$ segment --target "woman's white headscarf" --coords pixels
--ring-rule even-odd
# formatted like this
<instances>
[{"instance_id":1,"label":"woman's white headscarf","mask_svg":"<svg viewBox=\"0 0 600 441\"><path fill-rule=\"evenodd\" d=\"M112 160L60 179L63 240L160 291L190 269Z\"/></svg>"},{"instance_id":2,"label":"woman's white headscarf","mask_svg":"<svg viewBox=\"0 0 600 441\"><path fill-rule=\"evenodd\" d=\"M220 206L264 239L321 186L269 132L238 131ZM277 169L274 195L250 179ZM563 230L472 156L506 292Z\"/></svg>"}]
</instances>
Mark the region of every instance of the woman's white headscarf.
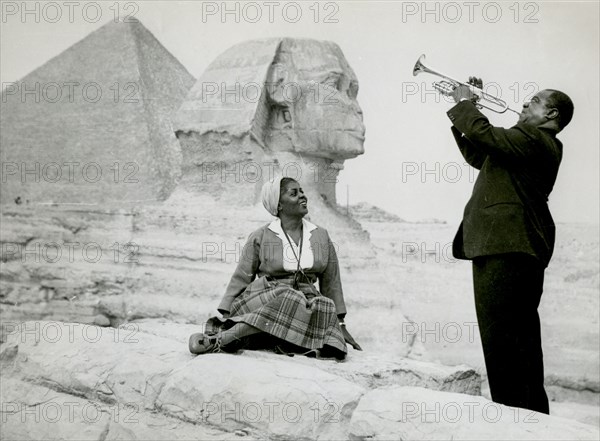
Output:
<instances>
[{"instance_id":1,"label":"woman's white headscarf","mask_svg":"<svg viewBox=\"0 0 600 441\"><path fill-rule=\"evenodd\" d=\"M278 213L278 207L280 195L280 189L281 181L284 177L274 177L274 178L264 183L261 194L262 196L262 201L265 208L269 213L276 217Z\"/></svg>"}]
</instances>

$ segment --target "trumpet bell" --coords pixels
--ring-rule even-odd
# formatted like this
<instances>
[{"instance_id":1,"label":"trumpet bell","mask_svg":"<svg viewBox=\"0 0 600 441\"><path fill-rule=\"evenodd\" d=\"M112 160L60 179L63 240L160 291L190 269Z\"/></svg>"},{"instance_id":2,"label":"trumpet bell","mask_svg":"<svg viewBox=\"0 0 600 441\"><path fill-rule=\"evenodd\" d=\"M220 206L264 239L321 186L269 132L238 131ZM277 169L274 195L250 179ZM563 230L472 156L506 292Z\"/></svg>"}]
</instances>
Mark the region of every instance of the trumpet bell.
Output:
<instances>
[{"instance_id":1,"label":"trumpet bell","mask_svg":"<svg viewBox=\"0 0 600 441\"><path fill-rule=\"evenodd\" d=\"M425 59L425 54L422 54L417 61L413 69L413 76L417 76L418 74L423 72L427 72L426 68L423 62Z\"/></svg>"}]
</instances>

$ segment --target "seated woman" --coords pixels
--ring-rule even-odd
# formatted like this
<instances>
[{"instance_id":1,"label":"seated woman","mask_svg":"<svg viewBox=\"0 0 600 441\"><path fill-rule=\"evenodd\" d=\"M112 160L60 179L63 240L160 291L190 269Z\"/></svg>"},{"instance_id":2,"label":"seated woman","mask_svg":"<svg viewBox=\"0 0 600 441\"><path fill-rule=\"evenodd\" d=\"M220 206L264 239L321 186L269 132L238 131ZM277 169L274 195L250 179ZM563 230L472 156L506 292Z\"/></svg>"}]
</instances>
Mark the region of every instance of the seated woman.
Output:
<instances>
[{"instance_id":1,"label":"seated woman","mask_svg":"<svg viewBox=\"0 0 600 441\"><path fill-rule=\"evenodd\" d=\"M224 351L233 352L241 347L250 345L254 348L276 347L284 352L311 353L315 355L344 359L347 352L345 340L360 349L344 328L343 319L346 313L336 252L327 232L302 218L308 213L307 199L298 182L290 178L277 178L266 183L262 190L263 205L277 219L252 233L242 251L240 260L218 309L225 320L211 318L207 324L211 329L190 336L189 349L193 354ZM320 293L313 284L319 280Z\"/></svg>"}]
</instances>

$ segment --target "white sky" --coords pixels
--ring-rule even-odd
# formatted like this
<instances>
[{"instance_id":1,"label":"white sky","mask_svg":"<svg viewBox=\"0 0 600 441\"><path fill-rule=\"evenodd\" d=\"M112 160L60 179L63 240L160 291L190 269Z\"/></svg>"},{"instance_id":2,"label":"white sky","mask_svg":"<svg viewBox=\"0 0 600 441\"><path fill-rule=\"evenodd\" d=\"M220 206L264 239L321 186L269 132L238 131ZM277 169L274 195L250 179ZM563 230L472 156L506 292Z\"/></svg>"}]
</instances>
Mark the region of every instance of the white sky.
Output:
<instances>
[{"instance_id":1,"label":"white sky","mask_svg":"<svg viewBox=\"0 0 600 441\"><path fill-rule=\"evenodd\" d=\"M351 203L367 201L409 220L437 218L457 223L471 191L473 178L454 144L445 112L452 105L442 100L436 103L434 94L421 95L436 78L430 75L412 76L412 69L419 55L425 52L428 66L459 80L474 74L499 85L502 96L516 110L534 87L560 89L570 95L575 104L575 119L559 136L565 146L563 162L555 189L550 198L551 209L557 222L599 222L599 146L599 89L600 17L599 2L395 2L391 1L289 2L238 2L238 12L221 17L223 2L181 1L118 2L120 18L132 12L197 79L215 57L232 45L248 39L283 36L332 40L340 46L361 83L358 100L362 108L367 132L364 155L346 162L338 187L338 201L345 204L348 185ZM99 21L93 23L96 12L94 2L28 2L26 7L36 12L22 16L22 2L2 1L0 56L0 80L3 84L18 80L91 32L114 18L116 1L101 2ZM516 122L515 115L499 115L487 112L493 124L509 126ZM235 2L227 2L228 8L235 10ZM293 23L298 11L302 15Z\"/></svg>"}]
</instances>

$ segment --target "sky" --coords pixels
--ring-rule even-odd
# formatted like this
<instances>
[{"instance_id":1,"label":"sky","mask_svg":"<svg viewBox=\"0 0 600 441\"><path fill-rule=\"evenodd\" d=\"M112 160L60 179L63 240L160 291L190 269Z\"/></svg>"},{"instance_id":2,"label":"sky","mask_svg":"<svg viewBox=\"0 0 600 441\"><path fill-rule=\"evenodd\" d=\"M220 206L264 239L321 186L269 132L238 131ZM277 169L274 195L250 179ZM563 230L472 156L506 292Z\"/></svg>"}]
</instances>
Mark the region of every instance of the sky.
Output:
<instances>
[{"instance_id":1,"label":"sky","mask_svg":"<svg viewBox=\"0 0 600 441\"><path fill-rule=\"evenodd\" d=\"M340 173L337 191L339 204L365 202L377 205L409 221L437 219L458 223L477 175L466 164L455 146L446 112L452 104L431 91L435 76L423 74L413 78L412 69L419 55L426 54L426 66L460 81L474 74L490 84L486 90L497 93L515 109L520 109L523 101L544 87L565 91L575 102L575 118L559 136L564 145L564 157L555 187L550 197L550 207L556 222L599 222L600 200L599 21L599 2L407 2L385 1L290 2L286 1L260 2L145 1L127 2L31 2L1 1L0 78L3 87L18 80L107 22L129 16L139 19L170 52L198 79L213 59L234 44L251 39L282 36L333 41L339 45L361 84L358 96L366 127L365 154L345 162L345 169ZM509 127L516 123L516 115L484 111L494 125Z\"/></svg>"}]
</instances>

